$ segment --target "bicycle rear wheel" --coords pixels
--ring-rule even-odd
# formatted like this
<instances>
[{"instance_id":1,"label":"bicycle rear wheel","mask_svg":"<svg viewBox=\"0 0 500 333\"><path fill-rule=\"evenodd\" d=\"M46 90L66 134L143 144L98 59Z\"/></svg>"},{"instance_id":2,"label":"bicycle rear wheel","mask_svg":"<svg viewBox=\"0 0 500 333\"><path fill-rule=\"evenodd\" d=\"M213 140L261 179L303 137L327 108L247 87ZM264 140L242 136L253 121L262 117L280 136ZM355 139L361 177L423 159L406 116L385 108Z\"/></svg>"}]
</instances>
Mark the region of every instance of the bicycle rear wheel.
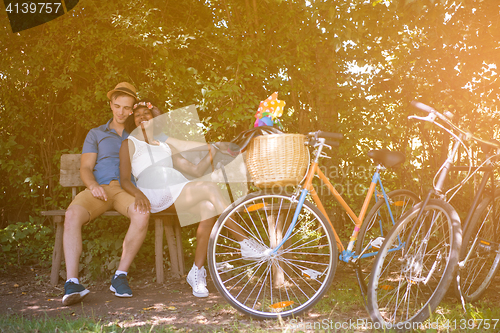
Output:
<instances>
[{"instance_id":1,"label":"bicycle rear wheel","mask_svg":"<svg viewBox=\"0 0 500 333\"><path fill-rule=\"evenodd\" d=\"M315 305L328 289L334 277L338 258L338 252L333 232L329 222L318 209L309 202L305 202L290 236L275 255L268 253L281 242L290 226L297 204L290 196L260 192L251 194L235 203L234 207L221 215L212 231L208 251L209 270L214 284L223 297L234 307L241 312L258 319L265 319L290 316L299 314ZM250 258L243 256L238 239L243 237L251 239L256 248L263 250L261 255Z\"/></svg>"},{"instance_id":2,"label":"bicycle rear wheel","mask_svg":"<svg viewBox=\"0 0 500 333\"><path fill-rule=\"evenodd\" d=\"M368 309L372 320L379 323L385 327L393 327L406 328L414 323L421 323L425 321L440 303L451 283L457 268L458 259L461 242L461 229L459 216L451 205L441 200L431 199L424 208L421 217L417 220L423 204L418 204L403 217L390 232L382 246L375 260L368 287Z\"/></svg>"},{"instance_id":3,"label":"bicycle rear wheel","mask_svg":"<svg viewBox=\"0 0 500 333\"><path fill-rule=\"evenodd\" d=\"M500 216L500 191L496 191L494 200L491 196L484 199L478 206L465 232L460 257L460 261L466 260L463 267L459 267L458 277L454 284L455 290L458 296L462 296L466 302L473 302L479 299L489 286L492 280L495 276L500 266L500 226L499 222Z\"/></svg>"},{"instance_id":4,"label":"bicycle rear wheel","mask_svg":"<svg viewBox=\"0 0 500 333\"><path fill-rule=\"evenodd\" d=\"M368 283L373 263L381 244L372 246L372 242L380 237L385 238L398 220L417 203L420 202L419 196L408 190L401 189L392 191L387 193L388 201L388 205L381 194L377 202L366 216L358 236L356 243L356 255L364 254L363 256L357 259L355 267L356 274L363 297L365 298ZM381 239L376 240L381 242Z\"/></svg>"}]
</instances>

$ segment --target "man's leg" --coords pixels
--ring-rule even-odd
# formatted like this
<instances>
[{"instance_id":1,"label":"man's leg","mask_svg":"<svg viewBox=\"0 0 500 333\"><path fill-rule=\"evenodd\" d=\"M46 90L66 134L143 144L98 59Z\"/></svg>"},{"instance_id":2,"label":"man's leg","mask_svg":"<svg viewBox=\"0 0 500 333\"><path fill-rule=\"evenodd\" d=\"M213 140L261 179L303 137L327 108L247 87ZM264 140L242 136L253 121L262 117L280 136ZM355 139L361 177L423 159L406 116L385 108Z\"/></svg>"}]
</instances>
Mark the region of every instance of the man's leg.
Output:
<instances>
[{"instance_id":1,"label":"man's leg","mask_svg":"<svg viewBox=\"0 0 500 333\"><path fill-rule=\"evenodd\" d=\"M80 302L89 292L85 287L80 284L78 279L79 267L79 261L82 251L82 226L90 220L106 211L109 207L109 203L103 201L95 198L90 191L86 190L79 193L68 208L65 215L63 239L63 244L67 276L67 280L65 284L65 293L62 300L64 305L69 305Z\"/></svg>"},{"instance_id":2,"label":"man's leg","mask_svg":"<svg viewBox=\"0 0 500 333\"><path fill-rule=\"evenodd\" d=\"M142 245L147 233L150 214L142 214L136 211L133 204L131 204L128 209L130 220L130 225L123 242L123 250L121 258L119 265L118 270L128 272L129 267L131 266L132 262L139 250Z\"/></svg>"},{"instance_id":3,"label":"man's leg","mask_svg":"<svg viewBox=\"0 0 500 333\"><path fill-rule=\"evenodd\" d=\"M89 212L83 207L79 205L71 205L67 210L65 215L63 239L63 243L67 277L67 279L74 278L78 278L79 261L82 251L82 238L81 229L84 224L90 220Z\"/></svg>"},{"instance_id":4,"label":"man's leg","mask_svg":"<svg viewBox=\"0 0 500 333\"><path fill-rule=\"evenodd\" d=\"M90 291L81 285L78 280L78 275L79 259L82 252L82 243L81 228L89 219L89 213L85 208L79 205L71 205L67 210L65 215L63 239L63 243L65 260L67 276L67 280L65 284L65 293L62 300L63 305L67 306L81 301Z\"/></svg>"},{"instance_id":5,"label":"man's leg","mask_svg":"<svg viewBox=\"0 0 500 333\"><path fill-rule=\"evenodd\" d=\"M130 217L130 224L123 242L122 254L118 269L113 277L112 277L110 289L117 297L132 297L132 291L128 284L127 277L128 271L146 236L150 214L143 214L136 211L134 207L135 203L135 198L122 189L119 186L114 188L116 192L114 196L115 200L114 204L114 208L123 215Z\"/></svg>"}]
</instances>

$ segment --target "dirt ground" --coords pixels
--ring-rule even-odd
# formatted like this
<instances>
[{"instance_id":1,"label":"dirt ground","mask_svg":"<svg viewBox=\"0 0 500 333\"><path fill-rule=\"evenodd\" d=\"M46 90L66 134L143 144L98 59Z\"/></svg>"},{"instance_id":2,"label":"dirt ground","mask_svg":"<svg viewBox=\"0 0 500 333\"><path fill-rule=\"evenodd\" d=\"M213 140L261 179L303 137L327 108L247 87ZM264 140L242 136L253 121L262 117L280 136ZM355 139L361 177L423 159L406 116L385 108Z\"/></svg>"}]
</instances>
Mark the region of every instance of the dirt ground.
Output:
<instances>
[{"instance_id":1,"label":"dirt ground","mask_svg":"<svg viewBox=\"0 0 500 333\"><path fill-rule=\"evenodd\" d=\"M210 293L209 298L197 298L192 295L191 287L183 279L168 278L164 284L160 285L152 281L154 273L147 271L136 272L130 282L135 297L129 298L119 298L109 291L109 281L102 281L85 285L90 292L81 303L66 307L61 302L64 289L62 279L56 288L49 284L49 269L25 267L11 270L7 273L0 273L0 313L6 315L21 315L28 318L54 317L61 316L68 318L90 317L103 323L115 323L123 327L141 326L146 324L167 325L180 329L181 331L208 332L218 331L233 332L245 331L245 327L259 328L265 331L290 331L290 321L279 322L254 320L236 311L218 293L209 276L207 280ZM360 299L359 307L351 308L347 314L334 311L328 314L321 314L313 310L301 317L297 321L316 322L325 318L335 318L336 321L363 318L369 319L365 310ZM344 271L339 267L336 277L348 275L355 280L354 271ZM331 288L335 288L335 281Z\"/></svg>"},{"instance_id":2,"label":"dirt ground","mask_svg":"<svg viewBox=\"0 0 500 333\"><path fill-rule=\"evenodd\" d=\"M133 298L119 298L109 291L109 281L101 281L85 285L90 291L83 302L67 307L62 305L61 301L64 290L62 280L58 286L54 287L49 284L49 270L33 267L23 267L0 273L0 315L21 315L28 318L58 317L63 316L68 319L83 317L89 317L104 324L114 323L122 327L136 327L148 324L164 325L188 332L212 332L216 331L233 332L245 331L250 327L254 330L259 327L262 331L296 332L295 328L302 328L302 331L311 331L304 327L299 327L300 323L318 323L327 320L330 324L369 319L357 289L353 293L353 297L357 298L346 307L334 300L328 303L331 311L323 306L321 310L317 306L294 322L289 320L281 321L258 321L239 313L220 296L208 276L207 280L210 293L209 298L197 298L192 295L191 288L185 281L185 277L181 279L167 278L163 286L153 282L153 274L150 269L136 270L129 284L135 293ZM345 286L346 282L356 278L354 272L345 265L338 265L336 277L331 287L338 290ZM500 275L497 275L484 298L487 307L498 307L500 303ZM444 301L458 306L458 301L450 294ZM371 330L360 329L353 331L366 332Z\"/></svg>"}]
</instances>

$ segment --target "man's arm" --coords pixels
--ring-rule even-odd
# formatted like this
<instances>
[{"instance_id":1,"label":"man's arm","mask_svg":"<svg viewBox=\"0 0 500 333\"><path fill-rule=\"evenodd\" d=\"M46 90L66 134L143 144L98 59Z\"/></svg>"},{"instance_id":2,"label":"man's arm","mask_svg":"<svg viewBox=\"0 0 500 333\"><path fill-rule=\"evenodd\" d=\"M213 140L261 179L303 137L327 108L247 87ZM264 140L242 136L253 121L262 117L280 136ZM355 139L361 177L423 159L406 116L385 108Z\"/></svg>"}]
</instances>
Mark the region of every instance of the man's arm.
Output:
<instances>
[{"instance_id":1,"label":"man's arm","mask_svg":"<svg viewBox=\"0 0 500 333\"><path fill-rule=\"evenodd\" d=\"M93 196L104 201L107 201L107 196L104 190L98 183L95 179L93 172L94 167L96 163L97 157L97 153L84 153L81 157L80 177L85 185L91 192Z\"/></svg>"}]
</instances>

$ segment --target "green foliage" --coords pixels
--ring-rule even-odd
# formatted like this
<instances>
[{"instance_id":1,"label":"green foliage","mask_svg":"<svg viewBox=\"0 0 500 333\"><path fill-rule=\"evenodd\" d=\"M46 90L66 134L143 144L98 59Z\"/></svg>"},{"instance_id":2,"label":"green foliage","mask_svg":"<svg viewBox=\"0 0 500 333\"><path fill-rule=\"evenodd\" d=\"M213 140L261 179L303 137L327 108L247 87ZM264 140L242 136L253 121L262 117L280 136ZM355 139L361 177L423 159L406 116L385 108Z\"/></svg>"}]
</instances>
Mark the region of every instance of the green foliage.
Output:
<instances>
[{"instance_id":1,"label":"green foliage","mask_svg":"<svg viewBox=\"0 0 500 333\"><path fill-rule=\"evenodd\" d=\"M146 324L136 328L124 327L118 323L105 323L96 318L66 318L64 315L56 318L45 317L40 319L28 318L21 316L7 316L3 314L0 317L0 332L20 333L29 332L72 332L103 333L108 332L112 333L119 332L158 332L162 333L179 332L175 329L164 325L160 326L153 324Z\"/></svg>"},{"instance_id":2,"label":"green foliage","mask_svg":"<svg viewBox=\"0 0 500 333\"><path fill-rule=\"evenodd\" d=\"M3 264L0 269L6 270L9 266L16 265L23 265L36 264L49 265L52 253L53 233L51 229L41 224L41 219L30 217L30 222L19 222L9 225L5 228L0 230L0 247L2 251L2 260Z\"/></svg>"}]
</instances>

